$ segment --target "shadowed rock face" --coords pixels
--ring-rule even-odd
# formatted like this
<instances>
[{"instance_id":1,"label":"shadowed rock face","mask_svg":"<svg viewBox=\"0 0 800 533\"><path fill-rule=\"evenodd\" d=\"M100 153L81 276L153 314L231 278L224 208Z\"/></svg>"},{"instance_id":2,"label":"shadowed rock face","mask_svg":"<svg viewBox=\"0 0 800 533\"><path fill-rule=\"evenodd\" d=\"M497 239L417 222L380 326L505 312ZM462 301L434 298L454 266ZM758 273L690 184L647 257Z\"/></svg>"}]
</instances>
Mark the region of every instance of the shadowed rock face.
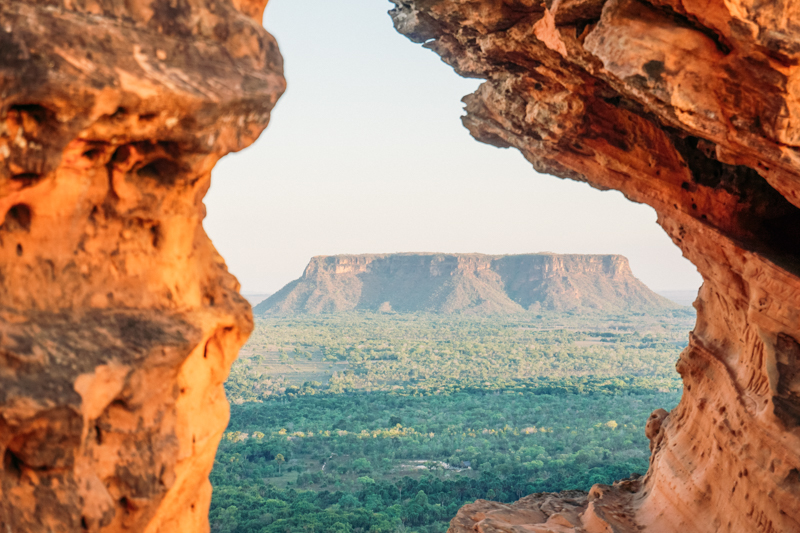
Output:
<instances>
[{"instance_id":1,"label":"shadowed rock face","mask_svg":"<svg viewBox=\"0 0 800 533\"><path fill-rule=\"evenodd\" d=\"M266 0L139 0L124 2L108 0L0 1L0 338L0 532L206 531L211 488L207 478L229 412L222 385L230 365L252 327L249 306L201 227L211 168L221 156L249 145L267 125L272 108L285 87L277 44L259 25Z\"/></svg>"},{"instance_id":2,"label":"shadowed rock face","mask_svg":"<svg viewBox=\"0 0 800 533\"><path fill-rule=\"evenodd\" d=\"M623 192L630 199L654 207L660 224L705 278L697 301L698 321L677 367L685 382L683 400L672 413L655 412L648 430L654 452L647 476L610 487L594 486L580 523L548 529L529 520L527 531L547 531L770 532L800 531L800 224L800 3L702 0L558 0L544 4L527 0L395 0L394 23L401 33L435 51L460 74L487 79L475 94L466 97L465 125L479 141L520 150L537 170ZM486 515L467 507L452 524L451 531L501 526L484 523ZM506 520L506 529L523 522Z\"/></svg>"}]
</instances>

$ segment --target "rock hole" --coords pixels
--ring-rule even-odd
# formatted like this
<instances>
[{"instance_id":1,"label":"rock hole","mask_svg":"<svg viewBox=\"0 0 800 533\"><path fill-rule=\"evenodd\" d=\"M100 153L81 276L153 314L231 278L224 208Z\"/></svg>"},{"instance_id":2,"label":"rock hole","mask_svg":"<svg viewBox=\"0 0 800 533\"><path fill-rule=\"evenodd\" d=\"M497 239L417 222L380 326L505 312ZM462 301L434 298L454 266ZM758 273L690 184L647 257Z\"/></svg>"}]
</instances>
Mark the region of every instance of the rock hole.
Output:
<instances>
[{"instance_id":1,"label":"rock hole","mask_svg":"<svg viewBox=\"0 0 800 533\"><path fill-rule=\"evenodd\" d=\"M119 409L129 410L125 401L121 399L116 399L108 406L110 407L121 408Z\"/></svg>"},{"instance_id":2,"label":"rock hole","mask_svg":"<svg viewBox=\"0 0 800 533\"><path fill-rule=\"evenodd\" d=\"M582 20L575 23L575 36L578 40L582 36L587 27L592 23L597 21L589 20Z\"/></svg>"},{"instance_id":3,"label":"rock hole","mask_svg":"<svg viewBox=\"0 0 800 533\"><path fill-rule=\"evenodd\" d=\"M88 523L86 518L87 517L83 516L81 518L81 525L82 529L88 531L89 529Z\"/></svg>"},{"instance_id":4,"label":"rock hole","mask_svg":"<svg viewBox=\"0 0 800 533\"><path fill-rule=\"evenodd\" d=\"M23 250L22 245L18 243L16 246L16 251L17 255L21 257L23 254Z\"/></svg>"},{"instance_id":5,"label":"rock hole","mask_svg":"<svg viewBox=\"0 0 800 533\"><path fill-rule=\"evenodd\" d=\"M792 468L788 473L784 481L784 485L791 487L795 487L800 485L800 471L796 468Z\"/></svg>"},{"instance_id":6,"label":"rock hole","mask_svg":"<svg viewBox=\"0 0 800 533\"><path fill-rule=\"evenodd\" d=\"M134 512L138 509L133 502L125 496L123 496L118 500L123 509L128 513Z\"/></svg>"},{"instance_id":7,"label":"rock hole","mask_svg":"<svg viewBox=\"0 0 800 533\"><path fill-rule=\"evenodd\" d=\"M45 107L38 104L18 104L10 107L9 110L18 112L20 114L26 114L39 124L44 123L52 113Z\"/></svg>"},{"instance_id":8,"label":"rock hole","mask_svg":"<svg viewBox=\"0 0 800 533\"><path fill-rule=\"evenodd\" d=\"M145 114L139 115L139 120L142 121L151 121L157 118L158 114L154 113L149 113Z\"/></svg>"},{"instance_id":9,"label":"rock hole","mask_svg":"<svg viewBox=\"0 0 800 533\"><path fill-rule=\"evenodd\" d=\"M31 210L26 204L16 204L10 208L6 215L3 226L7 231L12 232L18 230L29 231L31 226L32 216Z\"/></svg>"},{"instance_id":10,"label":"rock hole","mask_svg":"<svg viewBox=\"0 0 800 533\"><path fill-rule=\"evenodd\" d=\"M159 141L157 144L165 153L171 157L176 159L180 156L181 152L180 146L177 142L169 141Z\"/></svg>"},{"instance_id":11,"label":"rock hole","mask_svg":"<svg viewBox=\"0 0 800 533\"><path fill-rule=\"evenodd\" d=\"M152 179L165 184L171 184L175 182L177 178L180 169L177 163L171 160L164 158L159 158L138 169L136 174L140 177Z\"/></svg>"},{"instance_id":12,"label":"rock hole","mask_svg":"<svg viewBox=\"0 0 800 533\"><path fill-rule=\"evenodd\" d=\"M150 228L151 238L153 248L157 249L160 241L160 228L157 223Z\"/></svg>"},{"instance_id":13,"label":"rock hole","mask_svg":"<svg viewBox=\"0 0 800 533\"><path fill-rule=\"evenodd\" d=\"M4 459L3 464L5 472L7 472L11 475L18 480L21 478L22 470L22 466L23 462L10 450L7 449L4 455Z\"/></svg>"},{"instance_id":14,"label":"rock hole","mask_svg":"<svg viewBox=\"0 0 800 533\"><path fill-rule=\"evenodd\" d=\"M98 424L96 424L94 428L95 430L95 438L96 442L98 445L102 445L103 441L103 439L102 432Z\"/></svg>"},{"instance_id":15,"label":"rock hole","mask_svg":"<svg viewBox=\"0 0 800 533\"><path fill-rule=\"evenodd\" d=\"M119 106L116 110L111 116L113 118L118 118L122 116L127 114L127 109L123 107Z\"/></svg>"},{"instance_id":16,"label":"rock hole","mask_svg":"<svg viewBox=\"0 0 800 533\"><path fill-rule=\"evenodd\" d=\"M42 174L30 172L26 172L12 175L11 179L16 182L20 183L24 187L29 186L40 180Z\"/></svg>"},{"instance_id":17,"label":"rock hole","mask_svg":"<svg viewBox=\"0 0 800 533\"><path fill-rule=\"evenodd\" d=\"M649 78L657 81L661 79L662 74L666 71L664 63L661 61L655 60L651 60L644 64L642 68L645 72Z\"/></svg>"},{"instance_id":18,"label":"rock hole","mask_svg":"<svg viewBox=\"0 0 800 533\"><path fill-rule=\"evenodd\" d=\"M214 34L219 40L223 41L227 40L230 34L230 29L228 24L222 23L218 23L213 27ZM429 39L426 44L432 40L435 39Z\"/></svg>"},{"instance_id":19,"label":"rock hole","mask_svg":"<svg viewBox=\"0 0 800 533\"><path fill-rule=\"evenodd\" d=\"M129 158L131 151L130 147L127 145L123 145L118 148L114 153L111 160L115 163L121 163L125 162Z\"/></svg>"},{"instance_id":20,"label":"rock hole","mask_svg":"<svg viewBox=\"0 0 800 533\"><path fill-rule=\"evenodd\" d=\"M92 161L96 161L102 154L104 150L97 148L93 148L83 152L82 157L83 157Z\"/></svg>"}]
</instances>

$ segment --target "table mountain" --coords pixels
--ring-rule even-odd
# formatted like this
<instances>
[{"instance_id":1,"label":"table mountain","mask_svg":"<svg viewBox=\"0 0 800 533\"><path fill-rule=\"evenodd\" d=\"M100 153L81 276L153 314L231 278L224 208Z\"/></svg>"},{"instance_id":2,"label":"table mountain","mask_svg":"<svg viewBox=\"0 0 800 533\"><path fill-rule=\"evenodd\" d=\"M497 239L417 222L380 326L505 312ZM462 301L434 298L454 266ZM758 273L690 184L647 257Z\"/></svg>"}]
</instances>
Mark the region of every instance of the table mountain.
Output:
<instances>
[{"instance_id":1,"label":"table mountain","mask_svg":"<svg viewBox=\"0 0 800 533\"><path fill-rule=\"evenodd\" d=\"M634 276L625 257L618 255L563 255L547 253L518 255L451 254L440 253L404 253L396 254L341 255L313 257L300 277L254 308L255 314L327 313L357 310L484 314L547 310L554 311L580 310L637 311L676 307L673 303L653 292Z\"/></svg>"}]
</instances>

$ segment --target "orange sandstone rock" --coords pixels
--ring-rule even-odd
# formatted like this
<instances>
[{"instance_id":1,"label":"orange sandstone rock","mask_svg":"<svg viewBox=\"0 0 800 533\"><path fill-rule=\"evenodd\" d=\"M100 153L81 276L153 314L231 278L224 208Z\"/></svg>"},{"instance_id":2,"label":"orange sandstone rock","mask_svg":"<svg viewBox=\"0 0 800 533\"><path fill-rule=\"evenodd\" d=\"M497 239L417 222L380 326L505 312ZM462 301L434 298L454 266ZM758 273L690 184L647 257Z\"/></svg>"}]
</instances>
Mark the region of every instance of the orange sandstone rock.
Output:
<instances>
[{"instance_id":1,"label":"orange sandstone rock","mask_svg":"<svg viewBox=\"0 0 800 533\"><path fill-rule=\"evenodd\" d=\"M592 490L576 531L693 533L800 532L800 109L800 4L793 2L662 0L546 0L544 4L522 0L394 0L394 24L401 33L435 51L460 74L488 80L466 101L464 123L476 139L501 147L516 147L539 171L589 183L599 189L620 189L630 200L654 207L660 224L703 276L704 283L697 300L698 322L677 366L685 385L682 401L672 413L655 412L647 427L653 453L646 477ZM451 532L483 528L463 519L472 512L466 507L452 523ZM513 530L538 531L545 526L529 524Z\"/></svg>"},{"instance_id":2,"label":"orange sandstone rock","mask_svg":"<svg viewBox=\"0 0 800 533\"><path fill-rule=\"evenodd\" d=\"M204 195L209 185L211 169L221 156L249 145L267 125L271 110L285 87L279 49L259 23L266 0L138 0L123 2L108 0L4 0L0 5L0 330L0 530L14 532L206 531L211 488L207 478L229 411L221 383L252 326L249 305L238 295L238 286L202 229Z\"/></svg>"}]
</instances>

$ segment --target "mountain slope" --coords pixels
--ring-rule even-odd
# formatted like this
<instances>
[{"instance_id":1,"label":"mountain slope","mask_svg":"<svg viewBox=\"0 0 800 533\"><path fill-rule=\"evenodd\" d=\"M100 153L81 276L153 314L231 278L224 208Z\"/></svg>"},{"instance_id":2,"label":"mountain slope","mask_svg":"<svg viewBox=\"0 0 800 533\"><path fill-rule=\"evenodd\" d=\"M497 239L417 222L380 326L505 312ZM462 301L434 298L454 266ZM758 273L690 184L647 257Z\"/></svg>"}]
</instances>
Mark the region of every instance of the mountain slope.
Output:
<instances>
[{"instance_id":1,"label":"mountain slope","mask_svg":"<svg viewBox=\"0 0 800 533\"><path fill-rule=\"evenodd\" d=\"M449 254L431 253L318 256L311 259L301 278L292 282L253 309L256 314L329 313L356 310L376 310L403 312L469 313L486 314L546 310L558 311L575 310L632 311L673 308L675 304L653 292L633 276L626 258L619 255L561 255L549 253L518 255Z\"/></svg>"}]
</instances>

